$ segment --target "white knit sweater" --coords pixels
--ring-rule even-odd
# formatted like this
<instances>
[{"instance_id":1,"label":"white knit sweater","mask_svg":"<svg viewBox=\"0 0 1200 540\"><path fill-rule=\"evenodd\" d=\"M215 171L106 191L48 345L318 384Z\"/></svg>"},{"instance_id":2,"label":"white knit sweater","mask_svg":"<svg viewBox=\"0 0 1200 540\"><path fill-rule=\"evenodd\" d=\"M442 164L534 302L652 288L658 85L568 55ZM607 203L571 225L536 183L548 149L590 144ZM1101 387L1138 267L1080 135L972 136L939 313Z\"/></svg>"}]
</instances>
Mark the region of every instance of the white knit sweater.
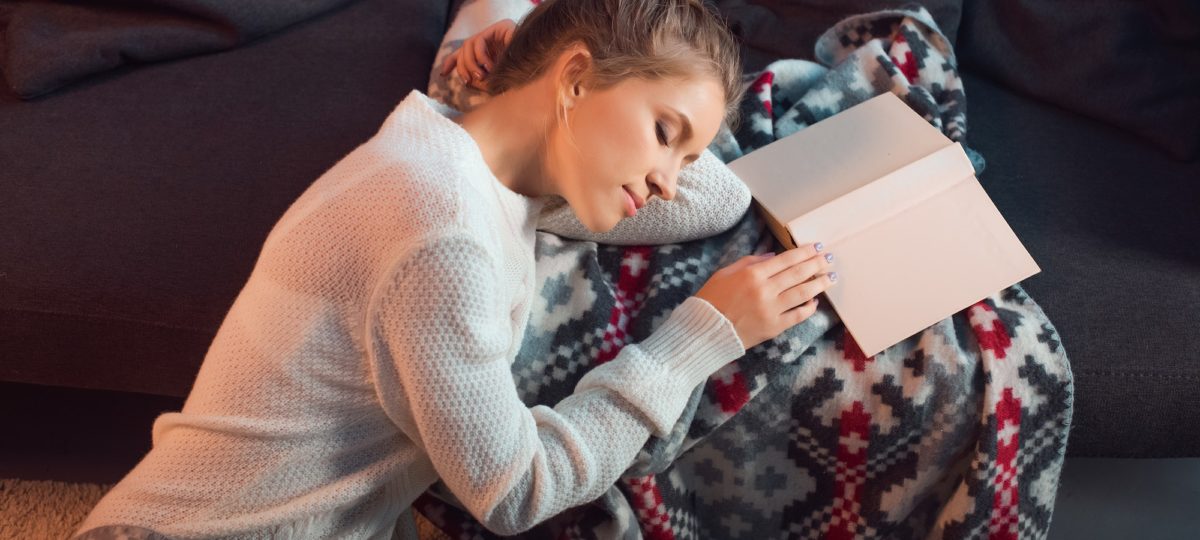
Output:
<instances>
[{"instance_id":1,"label":"white knit sweater","mask_svg":"<svg viewBox=\"0 0 1200 540\"><path fill-rule=\"evenodd\" d=\"M546 202L510 191L492 175L470 135L449 118L458 113L414 89L391 113L377 134L334 165L294 202L269 234L250 277L222 323L181 412L162 413L152 425L152 449L94 508L77 531L118 524L146 527L174 538L374 538L413 537L408 506L439 477L483 524L499 534L516 534L566 509L592 501L616 481L651 434L667 435L693 389L713 372L746 352L730 322L702 298L689 297L643 342L626 345L616 358L587 372L571 396L552 406L525 407L518 396L510 369L523 336L533 298L535 229Z\"/></svg>"}]
</instances>

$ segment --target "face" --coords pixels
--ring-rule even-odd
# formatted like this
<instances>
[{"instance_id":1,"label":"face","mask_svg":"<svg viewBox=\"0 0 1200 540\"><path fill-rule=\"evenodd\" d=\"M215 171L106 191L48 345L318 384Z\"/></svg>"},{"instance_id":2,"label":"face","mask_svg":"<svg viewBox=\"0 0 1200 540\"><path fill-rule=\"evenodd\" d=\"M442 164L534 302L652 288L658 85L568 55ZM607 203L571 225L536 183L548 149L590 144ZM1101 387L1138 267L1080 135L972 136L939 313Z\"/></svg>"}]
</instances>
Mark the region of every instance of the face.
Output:
<instances>
[{"instance_id":1,"label":"face","mask_svg":"<svg viewBox=\"0 0 1200 540\"><path fill-rule=\"evenodd\" d=\"M714 78L649 80L629 78L608 89L597 91L581 89L566 112L568 125L554 131L551 148L555 165L554 178L558 193L569 203L579 220L593 233L611 230L620 220L630 216L629 199L633 199L639 207L655 196L669 201L675 196L679 170L695 160L712 141L720 127L725 106L722 88Z\"/></svg>"}]
</instances>

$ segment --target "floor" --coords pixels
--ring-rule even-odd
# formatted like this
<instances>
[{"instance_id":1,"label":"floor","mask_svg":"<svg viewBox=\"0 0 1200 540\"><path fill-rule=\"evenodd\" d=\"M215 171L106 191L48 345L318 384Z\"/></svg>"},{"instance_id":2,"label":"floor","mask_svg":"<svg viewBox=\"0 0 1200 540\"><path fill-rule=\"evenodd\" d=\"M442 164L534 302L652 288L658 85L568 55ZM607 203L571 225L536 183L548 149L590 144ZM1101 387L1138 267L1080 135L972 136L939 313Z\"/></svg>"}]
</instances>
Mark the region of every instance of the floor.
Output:
<instances>
[{"instance_id":1,"label":"floor","mask_svg":"<svg viewBox=\"0 0 1200 540\"><path fill-rule=\"evenodd\" d=\"M1096 539L1192 540L1200 537L1200 458L1139 460L1090 458L1068 458L1064 466L1049 538L1055 540Z\"/></svg>"},{"instance_id":2,"label":"floor","mask_svg":"<svg viewBox=\"0 0 1200 540\"><path fill-rule=\"evenodd\" d=\"M7 436L0 438L0 478L102 483L115 483L150 449L150 427L158 413L182 408L183 398L53 388L0 382L0 425ZM1049 540L1094 540L1135 538L1161 540L1200 538L1200 458L1141 460L1090 458L1068 458L1064 468Z\"/></svg>"},{"instance_id":3,"label":"floor","mask_svg":"<svg viewBox=\"0 0 1200 540\"><path fill-rule=\"evenodd\" d=\"M150 448L150 426L161 411L180 410L184 399L140 394L82 390L8 383L0 383L0 428L6 436L0 439L0 478L11 478L99 483L114 483L124 476Z\"/></svg>"}]
</instances>

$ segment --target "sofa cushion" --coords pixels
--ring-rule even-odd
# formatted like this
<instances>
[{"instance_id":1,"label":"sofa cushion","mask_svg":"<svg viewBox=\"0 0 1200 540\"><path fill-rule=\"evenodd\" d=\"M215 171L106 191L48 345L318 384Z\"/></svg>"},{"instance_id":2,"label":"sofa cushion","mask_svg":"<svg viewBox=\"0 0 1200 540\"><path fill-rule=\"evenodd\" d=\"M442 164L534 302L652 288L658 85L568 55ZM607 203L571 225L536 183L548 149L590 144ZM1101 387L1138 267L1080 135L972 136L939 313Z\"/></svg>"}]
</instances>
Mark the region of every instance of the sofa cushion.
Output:
<instances>
[{"instance_id":1,"label":"sofa cushion","mask_svg":"<svg viewBox=\"0 0 1200 540\"><path fill-rule=\"evenodd\" d=\"M21 1L0 4L0 35L4 36L4 50L0 57L0 72L16 95L26 99L47 93L90 75L119 67L228 49L339 6L349 0L318 0L302 2L287 0L257 0L250 3L234 0L142 0L133 3L110 0L99 0L85 3L56 1Z\"/></svg>"},{"instance_id":2,"label":"sofa cushion","mask_svg":"<svg viewBox=\"0 0 1200 540\"><path fill-rule=\"evenodd\" d=\"M1192 160L1200 156L1200 2L1172 0L1077 0L1065 2L1047 2L1040 0L970 0L965 3L958 47L959 65L991 78L1007 87L1049 103L1105 121L1153 142L1175 159Z\"/></svg>"},{"instance_id":3,"label":"sofa cushion","mask_svg":"<svg viewBox=\"0 0 1200 540\"><path fill-rule=\"evenodd\" d=\"M0 278L0 380L186 396L216 330L249 275L266 235L293 200L328 168L369 138L408 91L427 87L429 69L446 25L448 3L423 0L362 0L225 52L156 63L98 76L30 102L9 94L0 103Z\"/></svg>"}]
</instances>

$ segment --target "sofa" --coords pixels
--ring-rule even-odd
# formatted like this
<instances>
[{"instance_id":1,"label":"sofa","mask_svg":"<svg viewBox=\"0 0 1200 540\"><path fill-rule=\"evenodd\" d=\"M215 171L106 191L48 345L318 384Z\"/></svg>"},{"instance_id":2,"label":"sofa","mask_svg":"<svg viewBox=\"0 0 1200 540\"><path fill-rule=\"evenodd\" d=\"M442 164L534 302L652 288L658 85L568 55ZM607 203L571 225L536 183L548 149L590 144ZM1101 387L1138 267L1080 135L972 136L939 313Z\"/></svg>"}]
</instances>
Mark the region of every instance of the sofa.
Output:
<instances>
[{"instance_id":1,"label":"sofa","mask_svg":"<svg viewBox=\"0 0 1200 540\"><path fill-rule=\"evenodd\" d=\"M0 90L0 383L117 392L151 399L186 396L221 321L252 270L262 243L278 218L307 185L369 136L410 89L426 89L432 60L458 1L354 0L331 6L271 31L147 62L116 50L116 64L30 97L8 85ZM988 160L979 181L1042 270L1022 283L1055 324L1072 363L1076 390L1068 456L1139 457L1200 457L1200 332L1200 159L1200 9L1192 2L1046 4L1028 0L937 0L924 3L955 46L968 100L967 144ZM894 5L899 2L814 0L714 1L741 42L748 71L779 58L811 58L814 38L843 16ZM0 39L0 70L30 65L14 61L13 25ZM0 10L0 32L17 17Z\"/></svg>"}]
</instances>

